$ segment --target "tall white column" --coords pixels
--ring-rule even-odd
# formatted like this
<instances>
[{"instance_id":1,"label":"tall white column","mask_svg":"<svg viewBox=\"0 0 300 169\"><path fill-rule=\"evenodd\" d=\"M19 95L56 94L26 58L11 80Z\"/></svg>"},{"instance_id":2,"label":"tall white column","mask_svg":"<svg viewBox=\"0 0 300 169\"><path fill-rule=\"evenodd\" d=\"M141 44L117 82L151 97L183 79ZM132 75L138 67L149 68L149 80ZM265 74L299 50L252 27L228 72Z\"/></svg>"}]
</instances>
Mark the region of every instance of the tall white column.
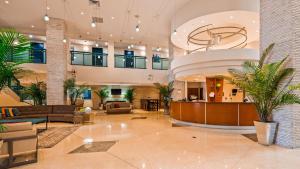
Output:
<instances>
[{"instance_id":1,"label":"tall white column","mask_svg":"<svg viewBox=\"0 0 300 169\"><path fill-rule=\"evenodd\" d=\"M270 43L275 43L275 48L274 48L272 56L269 61L277 61L281 60L285 56L289 55L291 60L290 61L289 66L296 68L296 72L295 77L291 83L296 84L300 82L300 21L300 0L260 0L260 7L260 49L261 53ZM300 147L300 105L288 105L276 111L273 116L274 120L279 123L278 127L278 131L276 139L276 143L282 146L292 148Z\"/></svg>"},{"instance_id":2,"label":"tall white column","mask_svg":"<svg viewBox=\"0 0 300 169\"><path fill-rule=\"evenodd\" d=\"M114 68L114 42L113 41L109 41L108 44L108 60L107 58L108 63L108 67L110 68Z\"/></svg>"},{"instance_id":3,"label":"tall white column","mask_svg":"<svg viewBox=\"0 0 300 169\"><path fill-rule=\"evenodd\" d=\"M64 92L63 85L66 78L67 70L67 61L68 43L64 43L63 40L65 36L65 24L64 20L54 18L50 18L50 22L47 22L46 31L46 35L47 43L46 41L47 51L47 105L57 105L64 104Z\"/></svg>"}]
</instances>

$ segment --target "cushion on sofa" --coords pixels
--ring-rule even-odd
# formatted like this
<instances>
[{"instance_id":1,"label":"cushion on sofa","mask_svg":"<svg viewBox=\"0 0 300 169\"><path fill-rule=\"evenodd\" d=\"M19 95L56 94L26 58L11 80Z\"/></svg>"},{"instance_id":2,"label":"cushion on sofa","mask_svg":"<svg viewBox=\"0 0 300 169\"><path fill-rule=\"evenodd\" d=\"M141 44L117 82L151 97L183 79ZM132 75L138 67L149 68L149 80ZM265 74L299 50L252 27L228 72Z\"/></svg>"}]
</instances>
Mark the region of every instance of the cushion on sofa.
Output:
<instances>
[{"instance_id":1,"label":"cushion on sofa","mask_svg":"<svg viewBox=\"0 0 300 169\"><path fill-rule=\"evenodd\" d=\"M120 104L116 103L114 104L114 108L120 108Z\"/></svg>"},{"instance_id":2,"label":"cushion on sofa","mask_svg":"<svg viewBox=\"0 0 300 169\"><path fill-rule=\"evenodd\" d=\"M20 115L20 111L19 113L18 109L14 108L2 108L1 111L1 120L3 118L12 117Z\"/></svg>"}]
</instances>

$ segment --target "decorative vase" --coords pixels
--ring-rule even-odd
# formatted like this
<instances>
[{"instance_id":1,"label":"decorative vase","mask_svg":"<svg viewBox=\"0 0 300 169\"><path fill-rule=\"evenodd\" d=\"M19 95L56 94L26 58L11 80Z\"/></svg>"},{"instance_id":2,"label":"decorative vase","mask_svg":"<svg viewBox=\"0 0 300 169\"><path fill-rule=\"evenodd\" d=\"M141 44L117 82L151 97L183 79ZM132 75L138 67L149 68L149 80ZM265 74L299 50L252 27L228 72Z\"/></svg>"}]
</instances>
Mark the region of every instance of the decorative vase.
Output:
<instances>
[{"instance_id":1,"label":"decorative vase","mask_svg":"<svg viewBox=\"0 0 300 169\"><path fill-rule=\"evenodd\" d=\"M260 144L268 146L273 144L274 142L275 133L277 125L277 123L275 122L264 122L254 121L254 124L256 128L256 132L259 145Z\"/></svg>"}]
</instances>

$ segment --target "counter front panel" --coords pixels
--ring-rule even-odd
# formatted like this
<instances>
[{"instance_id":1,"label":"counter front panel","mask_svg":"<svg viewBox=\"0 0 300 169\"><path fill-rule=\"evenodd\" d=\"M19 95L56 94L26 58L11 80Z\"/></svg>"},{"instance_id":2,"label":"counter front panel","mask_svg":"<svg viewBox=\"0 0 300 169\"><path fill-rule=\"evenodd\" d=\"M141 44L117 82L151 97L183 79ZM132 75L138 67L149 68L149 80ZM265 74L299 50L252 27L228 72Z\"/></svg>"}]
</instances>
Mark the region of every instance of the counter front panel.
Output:
<instances>
[{"instance_id":1,"label":"counter front panel","mask_svg":"<svg viewBox=\"0 0 300 169\"><path fill-rule=\"evenodd\" d=\"M253 121L259 119L256 112L255 105L250 103L223 103L217 102L219 103L203 102L172 102L170 110L171 116L174 119L186 122L213 125L238 126L254 126Z\"/></svg>"}]
</instances>

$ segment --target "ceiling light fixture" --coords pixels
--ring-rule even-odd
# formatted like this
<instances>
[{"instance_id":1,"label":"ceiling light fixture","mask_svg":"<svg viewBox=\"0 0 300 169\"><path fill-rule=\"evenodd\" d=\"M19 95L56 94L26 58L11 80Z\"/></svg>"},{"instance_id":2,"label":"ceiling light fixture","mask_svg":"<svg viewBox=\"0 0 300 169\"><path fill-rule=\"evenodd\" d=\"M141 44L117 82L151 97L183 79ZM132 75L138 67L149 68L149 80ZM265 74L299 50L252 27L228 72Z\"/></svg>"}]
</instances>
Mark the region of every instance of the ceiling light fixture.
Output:
<instances>
[{"instance_id":1,"label":"ceiling light fixture","mask_svg":"<svg viewBox=\"0 0 300 169\"><path fill-rule=\"evenodd\" d=\"M113 20L116 18L113 16L110 18Z\"/></svg>"},{"instance_id":2,"label":"ceiling light fixture","mask_svg":"<svg viewBox=\"0 0 300 169\"><path fill-rule=\"evenodd\" d=\"M140 26L138 25L140 24L136 25L135 31L138 32L140 31Z\"/></svg>"},{"instance_id":3,"label":"ceiling light fixture","mask_svg":"<svg viewBox=\"0 0 300 169\"><path fill-rule=\"evenodd\" d=\"M173 35L177 35L177 30L175 29L174 28Z\"/></svg>"},{"instance_id":4,"label":"ceiling light fixture","mask_svg":"<svg viewBox=\"0 0 300 169\"><path fill-rule=\"evenodd\" d=\"M46 0L46 11L43 19L44 19L45 22L48 22L50 19L47 13L48 7L48 1Z\"/></svg>"},{"instance_id":5,"label":"ceiling light fixture","mask_svg":"<svg viewBox=\"0 0 300 169\"><path fill-rule=\"evenodd\" d=\"M81 15L85 15L84 14L83 10L82 12L80 12Z\"/></svg>"},{"instance_id":6,"label":"ceiling light fixture","mask_svg":"<svg viewBox=\"0 0 300 169\"><path fill-rule=\"evenodd\" d=\"M132 49L134 46L133 44L130 45Z\"/></svg>"},{"instance_id":7,"label":"ceiling light fixture","mask_svg":"<svg viewBox=\"0 0 300 169\"><path fill-rule=\"evenodd\" d=\"M114 35L110 34L110 38L111 37Z\"/></svg>"},{"instance_id":8,"label":"ceiling light fixture","mask_svg":"<svg viewBox=\"0 0 300 169\"><path fill-rule=\"evenodd\" d=\"M105 46L108 46L108 42L105 42Z\"/></svg>"},{"instance_id":9,"label":"ceiling light fixture","mask_svg":"<svg viewBox=\"0 0 300 169\"><path fill-rule=\"evenodd\" d=\"M31 28L34 28L36 26L32 25L31 24Z\"/></svg>"},{"instance_id":10,"label":"ceiling light fixture","mask_svg":"<svg viewBox=\"0 0 300 169\"><path fill-rule=\"evenodd\" d=\"M4 4L9 4L9 1L7 0L3 1L6 3Z\"/></svg>"},{"instance_id":11,"label":"ceiling light fixture","mask_svg":"<svg viewBox=\"0 0 300 169\"><path fill-rule=\"evenodd\" d=\"M68 42L67 41L64 37L63 42L64 43Z\"/></svg>"},{"instance_id":12,"label":"ceiling light fixture","mask_svg":"<svg viewBox=\"0 0 300 169\"><path fill-rule=\"evenodd\" d=\"M32 36L31 34L27 37L32 38L33 38L33 34Z\"/></svg>"},{"instance_id":13,"label":"ceiling light fixture","mask_svg":"<svg viewBox=\"0 0 300 169\"><path fill-rule=\"evenodd\" d=\"M131 46L129 46L126 48L131 49Z\"/></svg>"},{"instance_id":14,"label":"ceiling light fixture","mask_svg":"<svg viewBox=\"0 0 300 169\"><path fill-rule=\"evenodd\" d=\"M44 17L44 21L48 22L50 19L48 15L46 14Z\"/></svg>"},{"instance_id":15,"label":"ceiling light fixture","mask_svg":"<svg viewBox=\"0 0 300 169\"><path fill-rule=\"evenodd\" d=\"M96 24L93 20L91 23L91 27L95 28L96 26Z\"/></svg>"},{"instance_id":16,"label":"ceiling light fixture","mask_svg":"<svg viewBox=\"0 0 300 169\"><path fill-rule=\"evenodd\" d=\"M50 10L50 8L51 7L47 6L47 10Z\"/></svg>"},{"instance_id":17,"label":"ceiling light fixture","mask_svg":"<svg viewBox=\"0 0 300 169\"><path fill-rule=\"evenodd\" d=\"M95 45L97 48L99 46L97 42Z\"/></svg>"},{"instance_id":18,"label":"ceiling light fixture","mask_svg":"<svg viewBox=\"0 0 300 169\"><path fill-rule=\"evenodd\" d=\"M235 17L231 16L228 18L232 19Z\"/></svg>"}]
</instances>

